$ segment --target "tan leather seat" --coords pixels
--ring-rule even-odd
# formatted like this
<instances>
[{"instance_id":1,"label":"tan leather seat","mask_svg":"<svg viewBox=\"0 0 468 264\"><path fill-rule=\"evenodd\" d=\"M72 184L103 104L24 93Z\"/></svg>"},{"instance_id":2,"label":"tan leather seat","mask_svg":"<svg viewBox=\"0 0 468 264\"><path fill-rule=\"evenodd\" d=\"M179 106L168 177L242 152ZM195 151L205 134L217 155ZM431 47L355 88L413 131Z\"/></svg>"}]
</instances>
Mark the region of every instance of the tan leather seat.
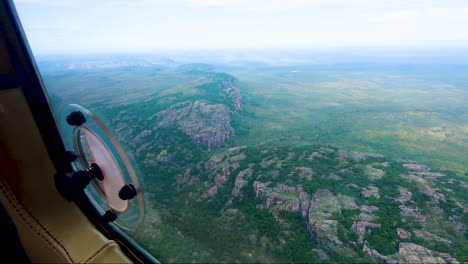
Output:
<instances>
[{"instance_id":1,"label":"tan leather seat","mask_svg":"<svg viewBox=\"0 0 468 264\"><path fill-rule=\"evenodd\" d=\"M25 98L21 87L0 87L0 202L14 223L23 246L31 262L36 263L127 263L131 262L129 258L123 254L116 242L108 239L96 229L76 205L63 199L55 189L54 176L56 171ZM8 52L5 34L13 34L8 29L3 2L0 6L0 21L5 24L0 24L0 75L15 75L11 61L11 56Z\"/></svg>"},{"instance_id":2,"label":"tan leather seat","mask_svg":"<svg viewBox=\"0 0 468 264\"><path fill-rule=\"evenodd\" d=\"M20 88L0 91L0 139L1 158L0 171L0 201L16 225L21 241L30 260L34 263L88 263L95 263L99 262L108 263L126 263L131 262L121 251L116 242L108 239L99 232L95 228L75 204L65 201L56 190L53 177L55 170Z\"/></svg>"}]
</instances>

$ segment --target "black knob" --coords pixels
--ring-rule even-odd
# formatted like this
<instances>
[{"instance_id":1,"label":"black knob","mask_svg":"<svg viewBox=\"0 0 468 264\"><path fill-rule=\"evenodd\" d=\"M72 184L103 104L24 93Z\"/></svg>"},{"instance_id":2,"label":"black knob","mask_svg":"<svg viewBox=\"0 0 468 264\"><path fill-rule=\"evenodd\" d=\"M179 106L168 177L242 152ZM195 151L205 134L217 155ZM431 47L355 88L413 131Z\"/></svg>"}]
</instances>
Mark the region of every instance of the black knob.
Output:
<instances>
[{"instance_id":1,"label":"black knob","mask_svg":"<svg viewBox=\"0 0 468 264\"><path fill-rule=\"evenodd\" d=\"M67 116L66 120L69 125L76 126L80 126L86 122L86 119L83 113L79 111L73 111Z\"/></svg>"},{"instance_id":2,"label":"black knob","mask_svg":"<svg viewBox=\"0 0 468 264\"><path fill-rule=\"evenodd\" d=\"M89 177L90 179L95 178L101 181L105 178L104 177L102 172L100 168L96 163L92 163L91 165L86 171L89 175Z\"/></svg>"},{"instance_id":3,"label":"black knob","mask_svg":"<svg viewBox=\"0 0 468 264\"><path fill-rule=\"evenodd\" d=\"M55 174L55 181L56 187L58 191L66 200L71 201L75 200L79 196L89 183L92 179L96 178L102 181L103 179L103 175L101 170L97 164L93 163L87 170L83 171L78 171L70 173L62 173L60 172Z\"/></svg>"},{"instance_id":4,"label":"black knob","mask_svg":"<svg viewBox=\"0 0 468 264\"><path fill-rule=\"evenodd\" d=\"M115 212L111 210L107 210L102 217L102 221L104 221L106 223L115 221L117 218L117 216Z\"/></svg>"},{"instance_id":5,"label":"black knob","mask_svg":"<svg viewBox=\"0 0 468 264\"><path fill-rule=\"evenodd\" d=\"M92 163L90 167L84 171L78 171L73 174L72 178L75 183L82 189L86 188L90 181L95 178L101 181L103 180L103 175L101 170L97 164L93 163Z\"/></svg>"},{"instance_id":6,"label":"black knob","mask_svg":"<svg viewBox=\"0 0 468 264\"><path fill-rule=\"evenodd\" d=\"M119 195L120 199L125 200L129 200L135 197L137 193L137 191L135 187L131 184L127 184L122 187L123 188L119 191Z\"/></svg>"}]
</instances>

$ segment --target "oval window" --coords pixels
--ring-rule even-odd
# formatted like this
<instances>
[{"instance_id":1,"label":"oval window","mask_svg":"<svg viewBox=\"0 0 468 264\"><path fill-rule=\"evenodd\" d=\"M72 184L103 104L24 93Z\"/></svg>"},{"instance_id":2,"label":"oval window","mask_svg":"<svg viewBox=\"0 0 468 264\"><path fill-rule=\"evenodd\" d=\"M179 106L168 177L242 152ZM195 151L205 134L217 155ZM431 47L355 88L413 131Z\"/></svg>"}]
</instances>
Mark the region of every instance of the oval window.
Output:
<instances>
[{"instance_id":1,"label":"oval window","mask_svg":"<svg viewBox=\"0 0 468 264\"><path fill-rule=\"evenodd\" d=\"M138 178L129 159L121 146L101 119L100 119L91 111L81 105L71 104L66 107L64 112L67 116L68 126L62 126L66 145L68 149L72 149L77 157L73 164L76 171L87 171L96 174L97 169L100 176L94 177L90 180L90 184L86 187L85 192L95 206L104 214L110 210L118 217L114 222L120 227L127 230L133 230L143 221L144 215L144 198Z\"/></svg>"}]
</instances>

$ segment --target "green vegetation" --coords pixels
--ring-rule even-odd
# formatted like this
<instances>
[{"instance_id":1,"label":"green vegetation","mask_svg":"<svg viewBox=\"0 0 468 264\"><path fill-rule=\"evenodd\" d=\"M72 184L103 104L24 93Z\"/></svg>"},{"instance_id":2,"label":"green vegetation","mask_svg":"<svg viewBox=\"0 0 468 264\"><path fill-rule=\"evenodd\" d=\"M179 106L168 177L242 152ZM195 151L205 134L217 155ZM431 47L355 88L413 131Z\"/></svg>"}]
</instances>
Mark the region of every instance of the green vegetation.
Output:
<instances>
[{"instance_id":1,"label":"green vegetation","mask_svg":"<svg viewBox=\"0 0 468 264\"><path fill-rule=\"evenodd\" d=\"M234 69L229 71L241 80L241 88L246 96L246 110L238 122L241 131L250 131L233 139L232 145L250 145L259 143L259 139L268 138L267 144L292 144L317 143L330 144L345 149L382 154L393 159L412 159L435 168L451 169L461 176L468 172L467 137L468 111L467 104L468 92L464 77L447 75L444 79L433 80L432 73L428 73L425 66L416 67L411 71L403 71L396 68L389 70L382 66L376 65L359 72L341 70L339 65L335 68L326 67L290 67L243 69Z\"/></svg>"},{"instance_id":2,"label":"green vegetation","mask_svg":"<svg viewBox=\"0 0 468 264\"><path fill-rule=\"evenodd\" d=\"M132 236L162 262L339 262L365 262L400 261L407 256L398 254L402 243L414 243L434 252L434 257L446 252L459 261L467 261L466 207L468 202L466 176L468 171L466 146L468 126L467 90L460 74L456 80L437 78L416 68L406 72L381 66L353 70L353 65L280 67L249 67L219 66L229 73L215 73L208 64L191 64L177 67L167 66L126 67L85 70L69 70L43 73L59 119L63 123L67 103L79 103L95 111L109 126L128 152L142 178L148 208L145 222ZM407 168L424 163L433 169ZM411 235L399 235L397 229L403 229ZM424 252L415 252L422 258Z\"/></svg>"}]
</instances>

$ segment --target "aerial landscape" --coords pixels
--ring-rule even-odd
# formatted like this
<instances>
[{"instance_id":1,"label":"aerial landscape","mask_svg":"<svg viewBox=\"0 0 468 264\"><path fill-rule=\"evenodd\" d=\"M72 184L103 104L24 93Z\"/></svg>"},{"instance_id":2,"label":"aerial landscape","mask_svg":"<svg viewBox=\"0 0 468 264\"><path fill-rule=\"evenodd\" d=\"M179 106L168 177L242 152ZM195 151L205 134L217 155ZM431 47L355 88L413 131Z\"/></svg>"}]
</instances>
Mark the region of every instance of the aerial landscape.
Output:
<instances>
[{"instance_id":1,"label":"aerial landscape","mask_svg":"<svg viewBox=\"0 0 468 264\"><path fill-rule=\"evenodd\" d=\"M145 217L141 225L126 233L161 263L468 263L468 33L468 1L404 0L252 0L106 1L15 0L15 5L47 92L65 143L71 147L71 128L65 121L72 104L79 104L95 113L107 126L128 155L140 180L145 202Z\"/></svg>"},{"instance_id":2,"label":"aerial landscape","mask_svg":"<svg viewBox=\"0 0 468 264\"><path fill-rule=\"evenodd\" d=\"M85 56L38 56L37 62L59 122L64 122L67 104L77 103L89 108L103 119L127 151L143 183L147 209L144 223L130 235L161 262L295 262L334 263L351 262L378 263L462 263L468 261L468 163L468 63L454 53L443 54L445 61L429 56L384 58L354 51L353 56L341 56L341 52L283 51L260 52L254 51L206 52L174 54L128 54Z\"/></svg>"}]
</instances>

